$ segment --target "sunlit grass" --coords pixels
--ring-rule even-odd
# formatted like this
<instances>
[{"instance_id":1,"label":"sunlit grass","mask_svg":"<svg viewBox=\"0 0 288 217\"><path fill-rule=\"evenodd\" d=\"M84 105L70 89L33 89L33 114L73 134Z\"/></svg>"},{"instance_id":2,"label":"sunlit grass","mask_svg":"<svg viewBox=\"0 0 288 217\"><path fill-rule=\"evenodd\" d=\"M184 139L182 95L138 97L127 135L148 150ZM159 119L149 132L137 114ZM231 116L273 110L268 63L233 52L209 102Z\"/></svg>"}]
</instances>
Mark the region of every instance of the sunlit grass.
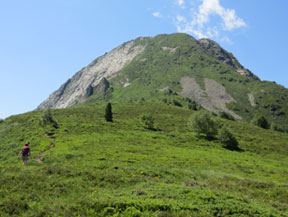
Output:
<instances>
[{"instance_id":1,"label":"sunlit grass","mask_svg":"<svg viewBox=\"0 0 288 217\"><path fill-rule=\"evenodd\" d=\"M42 128L37 121L42 112L34 112L10 118L0 125L0 139L3 149L0 160L0 215L5 216L137 216L242 216L287 216L288 209L287 134L261 129L245 123L221 120L235 135L243 152L225 150L217 140L210 141L197 137L187 126L187 120L194 111L174 106L157 103L133 103L131 104L112 104L114 115L114 123L107 123L104 118L105 105L88 105L62 110L53 110L53 116L61 126L51 134L51 128ZM25 141L31 141L32 154L34 159L45 150L42 164L30 159L27 166L23 167L20 160L15 157ZM153 114L158 131L145 130L139 119L144 112ZM51 147L51 142L56 145ZM49 137L44 133L50 133Z\"/></svg>"}]
</instances>

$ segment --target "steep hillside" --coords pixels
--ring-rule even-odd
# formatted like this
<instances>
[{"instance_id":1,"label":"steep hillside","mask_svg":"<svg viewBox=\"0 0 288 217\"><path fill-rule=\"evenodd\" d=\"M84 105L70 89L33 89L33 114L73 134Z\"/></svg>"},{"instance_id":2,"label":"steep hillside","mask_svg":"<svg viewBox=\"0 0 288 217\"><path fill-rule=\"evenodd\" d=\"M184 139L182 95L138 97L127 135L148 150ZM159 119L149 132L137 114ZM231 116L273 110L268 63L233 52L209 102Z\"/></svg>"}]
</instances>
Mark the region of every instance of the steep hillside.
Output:
<instances>
[{"instance_id":1,"label":"steep hillside","mask_svg":"<svg viewBox=\"0 0 288 217\"><path fill-rule=\"evenodd\" d=\"M288 130L288 103L288 90L276 83L259 81L259 78L243 67L233 55L222 48L215 42L207 39L196 40L187 34L173 34L169 35L161 35L151 38L139 38L124 44L96 60L77 73L37 108L44 109L48 107L57 108L65 108L80 103L99 102L105 100L116 102L136 100L159 101L170 103L176 100L181 104L186 104L187 101L195 102L210 111L217 113L224 111L238 119L243 119L249 121L258 114L265 114L267 119L285 130Z\"/></svg>"},{"instance_id":2,"label":"steep hillside","mask_svg":"<svg viewBox=\"0 0 288 217\"><path fill-rule=\"evenodd\" d=\"M123 67L130 63L134 58L136 56L144 50L145 46L143 45L136 45L134 41L132 41L124 44L115 49L101 57L98 58L91 63L89 65L78 72L70 79L65 83L56 91L45 101L37 108L42 109L49 107L58 108L66 108L81 102L85 101L91 94L91 88L97 88L97 87L103 78L109 79L115 77Z\"/></svg>"},{"instance_id":3,"label":"steep hillside","mask_svg":"<svg viewBox=\"0 0 288 217\"><path fill-rule=\"evenodd\" d=\"M232 67L236 72L240 73L240 74L253 79L258 79L252 72L247 69L245 69L233 55L233 54L228 52L222 48L215 42L209 39L200 39L198 42L204 49L211 57L215 58L223 63L228 66Z\"/></svg>"},{"instance_id":4,"label":"steep hillside","mask_svg":"<svg viewBox=\"0 0 288 217\"><path fill-rule=\"evenodd\" d=\"M11 117L0 123L0 141L1 145L0 162L0 216L140 216L274 216L288 216L288 176L287 169L288 157L287 134L259 128L243 122L230 121L214 117L215 121L221 123L231 130L238 140L241 151L232 151L225 149L217 139L209 140L198 136L187 127L189 117L199 112L182 107L154 102L134 102L132 103L112 103L114 122L110 123L105 121L104 114L106 104L91 104L75 106L71 108L52 111L53 118L58 122L58 128L50 126L43 127L38 123L45 112L38 111ZM28 165L23 167L17 158L17 154L26 141L30 141L33 159L28 161ZM139 119L144 114L152 114L155 119L155 130L146 130Z\"/></svg>"}]
</instances>

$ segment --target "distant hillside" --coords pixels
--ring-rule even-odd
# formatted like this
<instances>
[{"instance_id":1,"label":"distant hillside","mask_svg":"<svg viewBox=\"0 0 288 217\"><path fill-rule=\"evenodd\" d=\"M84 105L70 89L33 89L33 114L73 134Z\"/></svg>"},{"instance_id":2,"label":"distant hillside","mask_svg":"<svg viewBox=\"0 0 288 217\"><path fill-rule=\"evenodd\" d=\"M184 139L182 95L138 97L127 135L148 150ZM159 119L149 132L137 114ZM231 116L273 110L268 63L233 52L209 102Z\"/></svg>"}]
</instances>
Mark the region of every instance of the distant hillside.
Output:
<instances>
[{"instance_id":1,"label":"distant hillside","mask_svg":"<svg viewBox=\"0 0 288 217\"><path fill-rule=\"evenodd\" d=\"M154 101L170 103L177 102L184 105L190 100L200 105L207 110L217 113L223 111L239 119L249 121L259 114L264 115L271 122L288 131L288 103L288 89L272 82L262 82L257 76L241 65L233 55L222 48L214 41L207 39L196 40L191 36L184 34L172 34L170 35L160 35L153 37L140 38L127 42L101 57L100 57L78 72L40 105L37 109L54 108L66 108L81 103L97 102L108 100L116 102L136 100Z\"/></svg>"}]
</instances>

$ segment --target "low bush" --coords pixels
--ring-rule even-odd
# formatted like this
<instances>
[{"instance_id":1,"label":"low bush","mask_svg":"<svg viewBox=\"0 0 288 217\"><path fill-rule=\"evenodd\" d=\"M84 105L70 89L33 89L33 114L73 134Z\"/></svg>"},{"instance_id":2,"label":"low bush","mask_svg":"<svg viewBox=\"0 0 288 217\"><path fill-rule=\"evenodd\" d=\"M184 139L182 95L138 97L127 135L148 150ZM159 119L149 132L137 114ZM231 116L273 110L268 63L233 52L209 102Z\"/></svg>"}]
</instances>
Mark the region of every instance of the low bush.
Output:
<instances>
[{"instance_id":1,"label":"low bush","mask_svg":"<svg viewBox=\"0 0 288 217\"><path fill-rule=\"evenodd\" d=\"M206 138L210 139L214 138L217 134L217 123L214 121L209 113L205 111L200 111L195 114L196 115L191 116L188 122L188 125L190 129L191 129L199 135L197 136L204 134Z\"/></svg>"},{"instance_id":2,"label":"low bush","mask_svg":"<svg viewBox=\"0 0 288 217\"><path fill-rule=\"evenodd\" d=\"M270 125L267 119L263 116L255 116L252 121L252 125L253 124L264 129L269 129L270 127Z\"/></svg>"},{"instance_id":3,"label":"low bush","mask_svg":"<svg viewBox=\"0 0 288 217\"><path fill-rule=\"evenodd\" d=\"M279 126L274 123L272 123L270 127L271 129L272 130L280 132L285 132L285 128L284 130L283 128Z\"/></svg>"},{"instance_id":4,"label":"low bush","mask_svg":"<svg viewBox=\"0 0 288 217\"><path fill-rule=\"evenodd\" d=\"M144 126L144 128L151 130L155 130L154 125L154 117L150 114L145 114L141 116L141 121Z\"/></svg>"},{"instance_id":5,"label":"low bush","mask_svg":"<svg viewBox=\"0 0 288 217\"><path fill-rule=\"evenodd\" d=\"M223 111L219 113L219 116L222 118L229 120L235 121L235 118L230 114L226 112Z\"/></svg>"},{"instance_id":6,"label":"low bush","mask_svg":"<svg viewBox=\"0 0 288 217\"><path fill-rule=\"evenodd\" d=\"M218 138L221 143L222 143L224 148L231 150L239 150L238 143L238 142L234 136L226 127L222 127L219 133Z\"/></svg>"},{"instance_id":7,"label":"low bush","mask_svg":"<svg viewBox=\"0 0 288 217\"><path fill-rule=\"evenodd\" d=\"M49 108L45 110L43 114L39 120L39 122L40 126L45 127L48 125L50 125L57 129L58 127L59 129L59 126L56 120L53 118L52 113L50 108Z\"/></svg>"}]
</instances>

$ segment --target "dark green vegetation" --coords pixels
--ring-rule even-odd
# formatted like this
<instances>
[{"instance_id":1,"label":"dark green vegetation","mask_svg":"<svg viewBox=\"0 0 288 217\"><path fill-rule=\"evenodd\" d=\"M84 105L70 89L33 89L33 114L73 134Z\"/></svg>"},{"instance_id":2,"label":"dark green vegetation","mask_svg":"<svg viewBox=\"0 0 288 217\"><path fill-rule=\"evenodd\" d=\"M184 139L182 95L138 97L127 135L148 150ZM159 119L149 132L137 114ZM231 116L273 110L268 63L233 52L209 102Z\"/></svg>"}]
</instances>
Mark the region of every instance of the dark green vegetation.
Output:
<instances>
[{"instance_id":1,"label":"dark green vegetation","mask_svg":"<svg viewBox=\"0 0 288 217\"><path fill-rule=\"evenodd\" d=\"M219 137L218 135L219 140L223 145L223 147L228 149L231 150L239 150L238 144L239 146L238 142L235 137L226 127L222 127L219 133Z\"/></svg>"},{"instance_id":2,"label":"dark green vegetation","mask_svg":"<svg viewBox=\"0 0 288 217\"><path fill-rule=\"evenodd\" d=\"M253 124L264 129L269 129L270 127L270 125L267 120L264 116L255 116L253 120L252 121Z\"/></svg>"},{"instance_id":3,"label":"dark green vegetation","mask_svg":"<svg viewBox=\"0 0 288 217\"><path fill-rule=\"evenodd\" d=\"M43 113L43 115L39 118L39 122L40 126L45 127L49 126L53 127L57 129L59 126L56 120L53 119L51 109L50 108L46 109Z\"/></svg>"},{"instance_id":4,"label":"dark green vegetation","mask_svg":"<svg viewBox=\"0 0 288 217\"><path fill-rule=\"evenodd\" d=\"M187 123L190 116L199 112L183 107L161 103L141 102L113 104L113 122L108 122L104 119L106 104L95 104L81 105L67 109L52 110L52 118L59 124L58 128L49 125L41 127L38 123L44 112L38 111L10 117L0 123L0 142L1 146L0 161L0 216L149 216L288 216L288 174L287 170L288 158L288 134L263 129L244 122L232 121L213 116L214 121L219 122L231 131L237 140L242 152L226 150L218 139L208 140L198 136L189 129ZM29 160L27 166L23 167L17 157L18 150L29 140L34 160ZM153 114L154 123L157 127L157 131L144 128L141 122L142 114Z\"/></svg>"},{"instance_id":5,"label":"dark green vegetation","mask_svg":"<svg viewBox=\"0 0 288 217\"><path fill-rule=\"evenodd\" d=\"M265 116L269 123L274 123L277 129L284 131L288 131L288 90L285 88L273 82L261 81L255 76L247 77L238 73L231 67L224 64L219 60L213 57L213 50L206 50L200 46L198 41L186 34L173 34L171 35L161 35L151 38L140 38L135 40L135 46L140 44L146 46L144 52L139 54L132 62L122 69L119 75L109 80L109 88L103 95L103 91L99 93L95 90L93 95L86 100L92 102L109 99L112 102L129 102L137 100L148 101L161 101L181 107L189 107L194 110L198 110L192 96L191 100L179 95L183 89L181 85L181 78L185 77L194 78L205 92L205 79L209 79L214 81L223 86L228 94L236 101L227 103L226 107L245 120L250 122L257 113ZM230 119L234 117L226 113L226 117ZM126 82L127 86L123 87ZM231 55L227 51L227 55Z\"/></svg>"},{"instance_id":6,"label":"dark green vegetation","mask_svg":"<svg viewBox=\"0 0 288 217\"><path fill-rule=\"evenodd\" d=\"M141 116L141 121L143 125L144 128L151 130L155 130L154 125L154 117L150 114L145 114Z\"/></svg>"},{"instance_id":7,"label":"dark green vegetation","mask_svg":"<svg viewBox=\"0 0 288 217\"><path fill-rule=\"evenodd\" d=\"M207 139L212 139L216 136L218 132L217 128L217 123L212 119L210 114L206 111L202 111L204 110L201 111L196 113L189 119L188 125L191 129L191 130L195 132L200 136L204 134Z\"/></svg>"},{"instance_id":8,"label":"dark green vegetation","mask_svg":"<svg viewBox=\"0 0 288 217\"><path fill-rule=\"evenodd\" d=\"M105 110L105 118L107 122L113 122L113 118L112 107L111 103L108 103Z\"/></svg>"},{"instance_id":9,"label":"dark green vegetation","mask_svg":"<svg viewBox=\"0 0 288 217\"><path fill-rule=\"evenodd\" d=\"M235 119L233 116L226 112L220 112L219 115L221 118L225 118L225 119L234 121Z\"/></svg>"}]
</instances>

